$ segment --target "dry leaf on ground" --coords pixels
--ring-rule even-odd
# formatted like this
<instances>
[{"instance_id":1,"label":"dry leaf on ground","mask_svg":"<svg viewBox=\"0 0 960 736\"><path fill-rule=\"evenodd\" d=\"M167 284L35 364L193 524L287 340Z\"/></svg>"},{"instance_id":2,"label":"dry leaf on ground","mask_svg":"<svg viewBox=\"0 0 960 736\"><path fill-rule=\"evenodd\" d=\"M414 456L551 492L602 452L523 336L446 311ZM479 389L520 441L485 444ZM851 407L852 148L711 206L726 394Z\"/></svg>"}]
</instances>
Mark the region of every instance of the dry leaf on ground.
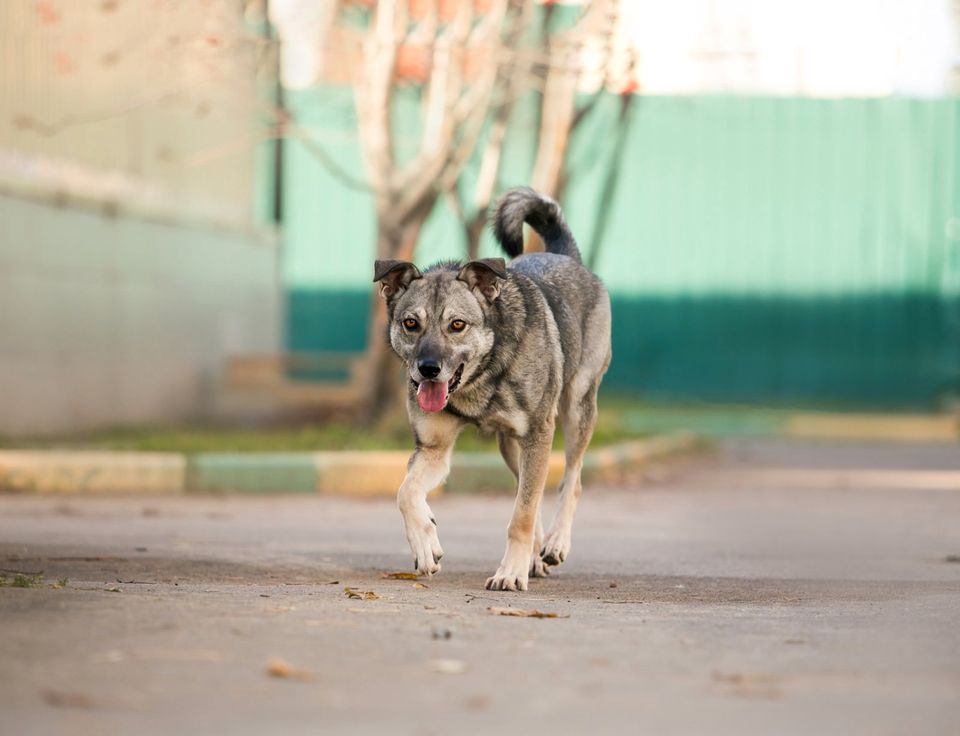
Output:
<instances>
[{"instance_id":1,"label":"dry leaf on ground","mask_svg":"<svg viewBox=\"0 0 960 736\"><path fill-rule=\"evenodd\" d=\"M541 618L569 618L569 614L560 614L553 612L544 612L533 609L520 609L497 607L488 607L488 611L495 615L518 617Z\"/></svg>"},{"instance_id":2,"label":"dry leaf on ground","mask_svg":"<svg viewBox=\"0 0 960 736\"><path fill-rule=\"evenodd\" d=\"M314 680L314 676L311 672L294 668L283 659L275 657L268 662L267 673L272 677L284 679L294 679L306 682Z\"/></svg>"},{"instance_id":3,"label":"dry leaf on ground","mask_svg":"<svg viewBox=\"0 0 960 736\"><path fill-rule=\"evenodd\" d=\"M93 699L82 693L74 692L51 690L46 690L43 694L44 701L49 705L56 707L84 709L88 709L95 706Z\"/></svg>"},{"instance_id":4,"label":"dry leaf on ground","mask_svg":"<svg viewBox=\"0 0 960 736\"><path fill-rule=\"evenodd\" d=\"M419 576L417 573L407 572L385 572L380 576L385 579L406 580L417 580Z\"/></svg>"},{"instance_id":5,"label":"dry leaf on ground","mask_svg":"<svg viewBox=\"0 0 960 736\"><path fill-rule=\"evenodd\" d=\"M430 669L435 672L443 674L460 674L464 672L466 668L465 664L462 660L448 659L436 659L429 662Z\"/></svg>"},{"instance_id":6,"label":"dry leaf on ground","mask_svg":"<svg viewBox=\"0 0 960 736\"><path fill-rule=\"evenodd\" d=\"M372 600L380 599L378 595L372 591L361 591L357 589L349 587L345 587L344 592L350 599Z\"/></svg>"}]
</instances>

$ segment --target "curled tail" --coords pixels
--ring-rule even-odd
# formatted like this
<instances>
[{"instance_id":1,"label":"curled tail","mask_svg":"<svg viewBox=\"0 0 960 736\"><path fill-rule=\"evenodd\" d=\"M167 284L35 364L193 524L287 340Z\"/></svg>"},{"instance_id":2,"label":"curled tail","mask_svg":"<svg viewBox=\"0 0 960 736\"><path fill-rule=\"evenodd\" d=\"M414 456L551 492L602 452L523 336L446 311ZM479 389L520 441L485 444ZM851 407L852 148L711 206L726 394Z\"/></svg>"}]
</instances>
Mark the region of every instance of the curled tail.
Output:
<instances>
[{"instance_id":1,"label":"curled tail","mask_svg":"<svg viewBox=\"0 0 960 736\"><path fill-rule=\"evenodd\" d=\"M509 257L517 257L523 253L523 232L522 228L524 221L534 229L544 242L547 252L570 257L578 262L582 262L580 251L564 218L561 208L554 200L527 187L520 187L509 190L496 204L492 223L495 236Z\"/></svg>"}]
</instances>

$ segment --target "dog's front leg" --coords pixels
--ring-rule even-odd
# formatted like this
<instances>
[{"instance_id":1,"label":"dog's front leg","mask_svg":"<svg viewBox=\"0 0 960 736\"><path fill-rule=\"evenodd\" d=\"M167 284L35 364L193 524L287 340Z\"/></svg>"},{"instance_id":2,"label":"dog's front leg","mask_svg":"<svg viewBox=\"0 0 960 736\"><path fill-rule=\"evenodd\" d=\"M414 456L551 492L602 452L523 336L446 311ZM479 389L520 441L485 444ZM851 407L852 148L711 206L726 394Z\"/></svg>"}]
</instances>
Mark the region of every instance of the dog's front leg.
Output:
<instances>
[{"instance_id":1,"label":"dog's front leg","mask_svg":"<svg viewBox=\"0 0 960 736\"><path fill-rule=\"evenodd\" d=\"M398 492L398 506L402 516L406 537L414 557L414 567L420 574L429 576L440 571L440 560L443 554L438 535L436 519L426 500L427 493L443 483L449 471L450 446L445 453L432 448L417 448L409 460L407 474Z\"/></svg>"},{"instance_id":2,"label":"dog's front leg","mask_svg":"<svg viewBox=\"0 0 960 736\"><path fill-rule=\"evenodd\" d=\"M417 447L409 459L407 472L398 492L398 505L403 521L406 537L414 557L414 567L420 574L429 576L441 570L440 560L443 554L438 535L436 519L426 500L427 494L445 481L448 476L451 453L461 425L451 417L441 417L415 420L412 414L411 421L417 441Z\"/></svg>"},{"instance_id":3,"label":"dog's front leg","mask_svg":"<svg viewBox=\"0 0 960 736\"><path fill-rule=\"evenodd\" d=\"M553 434L551 427L549 432L542 432L522 440L517 495L508 533L505 554L495 575L486 581L486 588L490 590L527 590L533 547L535 529L547 475Z\"/></svg>"}]
</instances>

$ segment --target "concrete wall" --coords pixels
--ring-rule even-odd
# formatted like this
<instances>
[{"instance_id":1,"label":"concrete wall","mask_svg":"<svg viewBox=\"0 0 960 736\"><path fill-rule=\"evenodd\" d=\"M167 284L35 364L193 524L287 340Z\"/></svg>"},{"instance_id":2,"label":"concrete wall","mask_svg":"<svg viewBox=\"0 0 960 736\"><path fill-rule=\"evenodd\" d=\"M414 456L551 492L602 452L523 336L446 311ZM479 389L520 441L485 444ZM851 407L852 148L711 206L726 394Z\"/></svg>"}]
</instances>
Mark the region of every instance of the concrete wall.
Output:
<instances>
[{"instance_id":1,"label":"concrete wall","mask_svg":"<svg viewBox=\"0 0 960 736\"><path fill-rule=\"evenodd\" d=\"M265 239L237 231L153 222L128 216L112 217L89 210L60 207L39 200L0 195L0 434L10 436L65 432L126 424L155 424L214 415L219 381L226 358L241 353L274 352L280 347L281 308L277 248Z\"/></svg>"},{"instance_id":2,"label":"concrete wall","mask_svg":"<svg viewBox=\"0 0 960 736\"><path fill-rule=\"evenodd\" d=\"M142 211L166 210L180 219L245 226L257 208L260 191L257 185L258 147L274 118L266 113L267 95L276 79L270 48L264 45L254 3L219 0L200 2L104 2L38 3L31 0L0 1L0 192L61 193L88 201L110 201Z\"/></svg>"}]
</instances>

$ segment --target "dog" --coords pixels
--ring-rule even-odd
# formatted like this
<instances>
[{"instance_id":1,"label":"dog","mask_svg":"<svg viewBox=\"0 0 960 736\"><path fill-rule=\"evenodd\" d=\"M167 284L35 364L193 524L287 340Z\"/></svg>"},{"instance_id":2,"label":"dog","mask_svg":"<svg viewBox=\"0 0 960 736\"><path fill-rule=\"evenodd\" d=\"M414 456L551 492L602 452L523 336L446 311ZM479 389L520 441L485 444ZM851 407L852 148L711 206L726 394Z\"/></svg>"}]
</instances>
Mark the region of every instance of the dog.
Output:
<instances>
[{"instance_id":1,"label":"dog","mask_svg":"<svg viewBox=\"0 0 960 736\"><path fill-rule=\"evenodd\" d=\"M421 272L412 262L376 260L373 277L387 306L389 344L404 363L409 381L407 407L415 444L397 499L417 572L428 577L440 571L442 553L436 519L427 502L426 494L446 481L455 440L467 423L497 436L500 453L517 480L517 494L502 563L484 587L491 590L526 591L530 577L542 577L569 556L573 521L581 491L581 468L596 421L598 388L611 360L611 312L609 296L600 279L582 264L581 254L557 202L526 187L509 190L495 205L492 221L493 233L510 260L487 258L464 263L441 262ZM558 509L548 532L544 536L540 510L557 418L564 432L565 462ZM535 230L545 244L545 252L523 254L523 223Z\"/></svg>"}]
</instances>

